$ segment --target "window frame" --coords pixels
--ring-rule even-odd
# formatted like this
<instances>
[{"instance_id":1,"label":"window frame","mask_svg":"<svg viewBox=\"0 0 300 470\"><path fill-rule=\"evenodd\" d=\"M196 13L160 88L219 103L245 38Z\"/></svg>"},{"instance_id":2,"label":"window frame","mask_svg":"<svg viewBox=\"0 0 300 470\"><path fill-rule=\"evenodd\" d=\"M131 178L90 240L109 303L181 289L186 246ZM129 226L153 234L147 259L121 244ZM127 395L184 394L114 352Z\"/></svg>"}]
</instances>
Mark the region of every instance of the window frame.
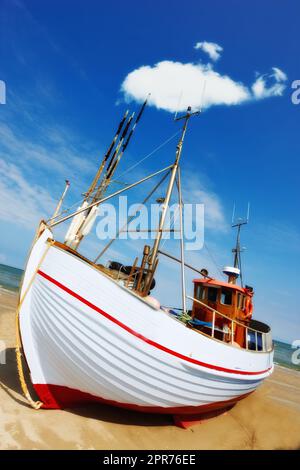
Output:
<instances>
[{"instance_id":1,"label":"window frame","mask_svg":"<svg viewBox=\"0 0 300 470\"><path fill-rule=\"evenodd\" d=\"M233 290L226 287L222 287L221 289L220 296L220 304L224 306L232 306L233 304ZM230 296L231 301L230 303L226 303L222 301L222 296L224 292L225 290L225 294L224 294L226 297L226 292L229 293L230 293L231 298Z\"/></svg>"},{"instance_id":2,"label":"window frame","mask_svg":"<svg viewBox=\"0 0 300 470\"><path fill-rule=\"evenodd\" d=\"M207 291L206 287L200 284L197 284L196 287L195 298L200 301L206 300L207 292ZM198 296L198 292L200 291L200 293L202 289L202 297Z\"/></svg>"},{"instance_id":3,"label":"window frame","mask_svg":"<svg viewBox=\"0 0 300 470\"><path fill-rule=\"evenodd\" d=\"M207 289L207 300L210 302L216 303L218 302L219 294L219 287L211 286L210 285ZM209 293L210 289L214 289L212 290L216 291L216 296L215 300L210 299L209 297Z\"/></svg>"}]
</instances>

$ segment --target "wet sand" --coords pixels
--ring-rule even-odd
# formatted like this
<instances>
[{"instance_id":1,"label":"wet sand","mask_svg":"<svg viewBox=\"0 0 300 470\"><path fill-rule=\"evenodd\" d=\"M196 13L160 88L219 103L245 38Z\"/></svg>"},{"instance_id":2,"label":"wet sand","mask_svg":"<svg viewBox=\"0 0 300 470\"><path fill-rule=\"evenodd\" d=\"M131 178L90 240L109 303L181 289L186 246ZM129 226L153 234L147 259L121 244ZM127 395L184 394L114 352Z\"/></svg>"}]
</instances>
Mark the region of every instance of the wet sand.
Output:
<instances>
[{"instance_id":1,"label":"wet sand","mask_svg":"<svg viewBox=\"0 0 300 470\"><path fill-rule=\"evenodd\" d=\"M15 310L18 296L0 290L0 360L6 355L6 364L0 364L0 449L160 449L295 449L300 447L300 373L277 366L274 373L258 391L239 403L226 413L214 418L209 419L186 430L175 427L171 417L144 414L122 410L103 405L90 405L71 410L33 410L22 396L17 375L14 349L15 339Z\"/></svg>"}]
</instances>

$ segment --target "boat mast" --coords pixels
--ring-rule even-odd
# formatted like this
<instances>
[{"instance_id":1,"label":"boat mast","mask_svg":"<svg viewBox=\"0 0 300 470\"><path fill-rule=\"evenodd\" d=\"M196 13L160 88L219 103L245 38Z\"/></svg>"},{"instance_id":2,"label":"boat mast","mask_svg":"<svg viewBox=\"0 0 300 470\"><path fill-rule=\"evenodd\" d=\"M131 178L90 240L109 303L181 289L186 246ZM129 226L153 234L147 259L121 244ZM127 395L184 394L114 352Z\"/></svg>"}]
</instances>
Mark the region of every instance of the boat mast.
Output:
<instances>
[{"instance_id":1,"label":"boat mast","mask_svg":"<svg viewBox=\"0 0 300 470\"><path fill-rule=\"evenodd\" d=\"M181 265L181 273L182 295L182 305L183 313L187 312L186 305L186 295L185 272L185 268L184 245L184 240L183 217L183 202L182 198L181 177L181 173L180 168L178 169L177 180L178 193L179 203L180 227L180 235Z\"/></svg>"},{"instance_id":2,"label":"boat mast","mask_svg":"<svg viewBox=\"0 0 300 470\"><path fill-rule=\"evenodd\" d=\"M100 166L90 187L86 194L80 209L84 209L84 213L80 214L78 218L73 220L71 225L66 235L65 243L75 250L77 250L81 242L87 234L91 231L97 216L97 207L89 205L90 199L92 203L99 201L107 189L111 181L113 175L127 146L142 115L146 106L149 97L147 97L140 110L137 118L131 130L130 129L135 113L132 113L127 121L128 111L125 114L120 122L115 135L108 150L107 151ZM101 181L99 181L109 157L110 157L106 170ZM116 143L116 147L111 157L110 155L114 148ZM129 133L127 138L128 131Z\"/></svg>"},{"instance_id":3,"label":"boat mast","mask_svg":"<svg viewBox=\"0 0 300 470\"><path fill-rule=\"evenodd\" d=\"M89 189L86 194L85 199L86 200L88 200L90 196L94 191L102 173L106 163L113 149L125 122L127 118L129 111L127 110L124 115L119 124L117 130L113 139L103 159L99 168Z\"/></svg>"},{"instance_id":4,"label":"boat mast","mask_svg":"<svg viewBox=\"0 0 300 470\"><path fill-rule=\"evenodd\" d=\"M96 190L93 198L93 202L100 198L103 193L106 189L109 183L109 176L111 172L111 169L115 164L118 159L119 162L119 152L121 147L128 132L130 126L134 117L135 113L133 112L129 118L126 124L120 139L114 152L109 162L104 176L103 179Z\"/></svg>"},{"instance_id":5,"label":"boat mast","mask_svg":"<svg viewBox=\"0 0 300 470\"><path fill-rule=\"evenodd\" d=\"M237 236L235 249L234 247L233 250L232 250L234 254L234 267L236 268L240 268L240 253L241 255L240 239L241 223L238 224L234 226L237 226Z\"/></svg>"},{"instance_id":6,"label":"boat mast","mask_svg":"<svg viewBox=\"0 0 300 470\"><path fill-rule=\"evenodd\" d=\"M122 148L120 153L117 152L116 158L111 163L113 164L108 167L107 171L107 175L105 181L106 188L109 185L118 165L130 141L138 123L142 116L145 108L147 104L150 94L149 94L144 102L141 107L134 124L125 142L123 143Z\"/></svg>"},{"instance_id":7,"label":"boat mast","mask_svg":"<svg viewBox=\"0 0 300 470\"><path fill-rule=\"evenodd\" d=\"M158 229L156 238L150 255L148 260L148 264L149 268L145 281L145 286L149 286L153 278L155 270L157 265L158 259L158 252L162 237L165 220L171 197L173 189L181 155L184 140L189 120L193 115L198 115L199 111L192 113L191 111L191 107L188 107L187 112L184 116L176 119L176 121L183 119L184 121L180 138L176 148L176 152L175 161L172 168L169 182L165 198L162 207L163 208ZM147 287L146 287L145 291L147 291Z\"/></svg>"},{"instance_id":8,"label":"boat mast","mask_svg":"<svg viewBox=\"0 0 300 470\"><path fill-rule=\"evenodd\" d=\"M120 233L121 233L126 230L131 221L136 217L136 214L132 214L134 215L130 216L123 226L120 228L116 234L116 237L111 239L108 243L102 250L96 258L95 257L94 263L97 263L99 260L103 255L110 247L115 240L119 237ZM167 177L169 172L166 172L160 180L154 187L151 191L145 198L137 210L138 210L145 205L150 198L155 192L160 185L164 182Z\"/></svg>"},{"instance_id":9,"label":"boat mast","mask_svg":"<svg viewBox=\"0 0 300 470\"><path fill-rule=\"evenodd\" d=\"M51 220L55 219L58 215L60 211L62 205L67 192L70 186L70 184L69 180L65 180L65 187L60 199L57 204L56 208L53 214L53 215L50 220Z\"/></svg>"},{"instance_id":10,"label":"boat mast","mask_svg":"<svg viewBox=\"0 0 300 470\"><path fill-rule=\"evenodd\" d=\"M242 267L241 262L241 254L243 250L243 248L241 248L240 241L241 226L248 224L249 218L250 205L248 202L247 216L245 219L239 218L235 223L234 220L234 216L235 208L234 206L232 221L232 228L238 227L237 228L237 235L235 248L231 249L234 255L234 268L239 269L240 273L241 286L243 287Z\"/></svg>"},{"instance_id":11,"label":"boat mast","mask_svg":"<svg viewBox=\"0 0 300 470\"><path fill-rule=\"evenodd\" d=\"M113 176L122 157L130 141L139 121L141 118L148 101L149 94L146 99L142 105L135 121L128 135L128 132L134 117L135 113L133 112L126 124L118 144L111 158L107 168L106 172L102 181L99 185L94 194L93 201L94 202L100 198L106 189L109 185Z\"/></svg>"}]
</instances>

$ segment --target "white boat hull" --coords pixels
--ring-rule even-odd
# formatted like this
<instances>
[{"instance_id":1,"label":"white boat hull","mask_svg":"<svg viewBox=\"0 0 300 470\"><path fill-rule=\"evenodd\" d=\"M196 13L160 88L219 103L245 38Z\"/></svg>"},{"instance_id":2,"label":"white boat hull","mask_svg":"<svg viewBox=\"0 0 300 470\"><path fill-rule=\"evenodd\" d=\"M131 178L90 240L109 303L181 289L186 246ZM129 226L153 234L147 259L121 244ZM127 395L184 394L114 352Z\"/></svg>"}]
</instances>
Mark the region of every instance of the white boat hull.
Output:
<instances>
[{"instance_id":1,"label":"white boat hull","mask_svg":"<svg viewBox=\"0 0 300 470\"><path fill-rule=\"evenodd\" d=\"M211 409L222 408L234 403L255 390L273 370L273 353L248 351L211 339L192 330L163 311L154 309L142 299L121 286L98 270L79 258L54 245L50 247L41 263L41 259L48 246L47 239L52 237L50 230L45 230L33 247L27 266L20 297L25 296L20 309L20 325L23 347L34 387L45 408L58 408L69 407L84 401L100 401L127 408L150 412L192 414Z\"/></svg>"}]
</instances>

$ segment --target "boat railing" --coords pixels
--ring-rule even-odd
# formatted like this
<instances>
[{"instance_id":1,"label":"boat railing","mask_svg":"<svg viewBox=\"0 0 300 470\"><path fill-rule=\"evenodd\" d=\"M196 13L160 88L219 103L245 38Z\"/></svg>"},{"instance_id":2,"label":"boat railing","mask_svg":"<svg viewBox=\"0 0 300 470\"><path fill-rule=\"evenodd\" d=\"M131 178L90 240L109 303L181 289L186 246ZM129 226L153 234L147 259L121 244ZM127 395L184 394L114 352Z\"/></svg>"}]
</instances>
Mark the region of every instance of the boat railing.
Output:
<instances>
[{"instance_id":1,"label":"boat railing","mask_svg":"<svg viewBox=\"0 0 300 470\"><path fill-rule=\"evenodd\" d=\"M235 325L241 326L244 330L244 343L242 347L247 350L263 352L271 351L273 347L271 332L262 332L247 325L238 320L233 319L195 298L188 295L186 297L190 300L199 304L212 312L212 318L211 323L205 322L205 327L211 330L210 336L215 339L215 332L221 330L216 325L216 320L220 317L224 318L228 323L224 325L221 332L229 338L229 343L237 345L235 341Z\"/></svg>"}]
</instances>

